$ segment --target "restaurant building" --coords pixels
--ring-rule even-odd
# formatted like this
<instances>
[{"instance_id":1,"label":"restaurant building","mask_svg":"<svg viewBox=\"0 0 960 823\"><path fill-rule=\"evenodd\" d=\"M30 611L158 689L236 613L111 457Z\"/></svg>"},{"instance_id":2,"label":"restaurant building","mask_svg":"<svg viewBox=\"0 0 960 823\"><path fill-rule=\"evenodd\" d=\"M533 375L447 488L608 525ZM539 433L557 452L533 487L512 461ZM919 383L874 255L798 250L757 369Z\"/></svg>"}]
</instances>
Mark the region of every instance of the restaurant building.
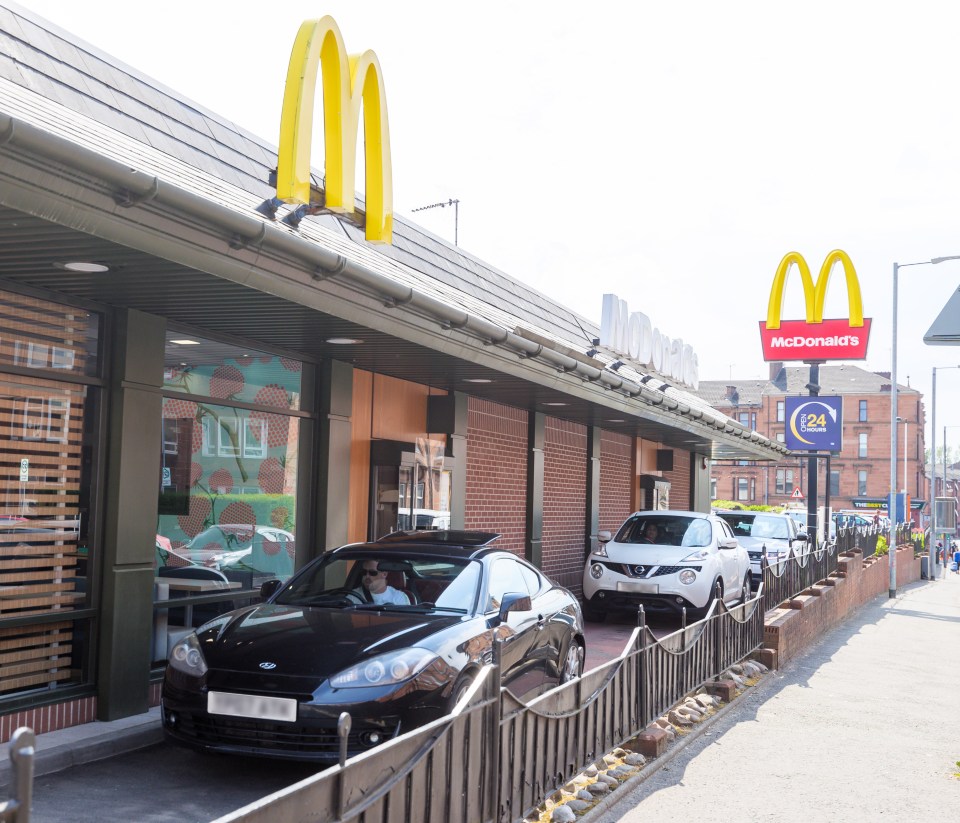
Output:
<instances>
[{"instance_id":1,"label":"restaurant building","mask_svg":"<svg viewBox=\"0 0 960 823\"><path fill-rule=\"evenodd\" d=\"M361 217L320 212L298 221L286 205L270 216L277 149L15 5L0 1L0 661L0 737L25 723L42 732L96 718L108 720L143 712L156 703L169 642L217 608L249 602L263 579L285 576L331 547L409 528L484 529L502 534L499 545L526 557L560 583L578 592L583 561L599 530L616 528L631 510L651 506L708 510L711 460L776 460L786 449L716 411L677 383L599 345L599 325L405 220L394 217L392 245L367 243Z\"/></svg>"}]
</instances>

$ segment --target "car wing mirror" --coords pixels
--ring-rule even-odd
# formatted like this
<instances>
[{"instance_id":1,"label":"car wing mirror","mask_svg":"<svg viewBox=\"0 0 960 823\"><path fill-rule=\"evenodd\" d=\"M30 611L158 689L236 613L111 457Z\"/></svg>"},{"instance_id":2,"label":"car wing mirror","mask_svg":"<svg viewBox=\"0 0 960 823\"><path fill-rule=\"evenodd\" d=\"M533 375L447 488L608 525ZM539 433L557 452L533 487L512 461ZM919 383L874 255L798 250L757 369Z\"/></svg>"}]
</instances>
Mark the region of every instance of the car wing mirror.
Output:
<instances>
[{"instance_id":1,"label":"car wing mirror","mask_svg":"<svg viewBox=\"0 0 960 823\"><path fill-rule=\"evenodd\" d=\"M798 533L794 539L800 541L805 542L809 542L809 535L805 532L802 531Z\"/></svg>"},{"instance_id":2,"label":"car wing mirror","mask_svg":"<svg viewBox=\"0 0 960 823\"><path fill-rule=\"evenodd\" d=\"M721 538L718 542L718 547L721 549L736 549L739 545L737 538Z\"/></svg>"},{"instance_id":3,"label":"car wing mirror","mask_svg":"<svg viewBox=\"0 0 960 823\"><path fill-rule=\"evenodd\" d=\"M599 543L604 544L610 542L612 539L612 533L608 530L600 530L597 534L597 539Z\"/></svg>"},{"instance_id":4,"label":"car wing mirror","mask_svg":"<svg viewBox=\"0 0 960 823\"><path fill-rule=\"evenodd\" d=\"M260 589L260 595L263 600L267 600L273 596L282 588L283 584L279 579L271 579L262 583Z\"/></svg>"},{"instance_id":5,"label":"car wing mirror","mask_svg":"<svg viewBox=\"0 0 960 823\"><path fill-rule=\"evenodd\" d=\"M517 592L509 592L504 594L501 602L497 619L497 626L506 621L507 616L510 612L529 611L532 609L531 599L528 594Z\"/></svg>"}]
</instances>

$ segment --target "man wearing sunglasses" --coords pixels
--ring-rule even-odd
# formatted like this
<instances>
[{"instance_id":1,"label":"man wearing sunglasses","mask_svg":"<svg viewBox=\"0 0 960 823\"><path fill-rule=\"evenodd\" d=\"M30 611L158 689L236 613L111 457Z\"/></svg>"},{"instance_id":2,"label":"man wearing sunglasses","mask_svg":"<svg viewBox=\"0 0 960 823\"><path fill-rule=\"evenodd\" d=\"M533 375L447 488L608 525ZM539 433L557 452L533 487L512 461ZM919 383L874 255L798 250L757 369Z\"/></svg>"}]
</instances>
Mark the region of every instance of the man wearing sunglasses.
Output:
<instances>
[{"instance_id":1,"label":"man wearing sunglasses","mask_svg":"<svg viewBox=\"0 0 960 823\"><path fill-rule=\"evenodd\" d=\"M353 590L357 596L361 597L364 602L370 602L380 605L385 604L410 605L410 599L405 593L387 584L387 572L378 570L378 560L364 560L362 566L361 588Z\"/></svg>"}]
</instances>

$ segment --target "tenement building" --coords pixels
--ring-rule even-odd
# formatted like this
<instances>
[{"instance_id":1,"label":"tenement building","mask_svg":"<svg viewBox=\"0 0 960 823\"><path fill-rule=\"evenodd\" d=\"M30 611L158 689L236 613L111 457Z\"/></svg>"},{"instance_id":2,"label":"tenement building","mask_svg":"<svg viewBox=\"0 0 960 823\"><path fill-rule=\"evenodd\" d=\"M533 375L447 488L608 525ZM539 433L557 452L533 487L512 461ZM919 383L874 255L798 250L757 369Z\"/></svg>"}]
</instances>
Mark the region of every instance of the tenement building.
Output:
<instances>
[{"instance_id":1,"label":"tenement building","mask_svg":"<svg viewBox=\"0 0 960 823\"><path fill-rule=\"evenodd\" d=\"M826 460L818 460L818 486L821 503L828 488L832 509L860 509L866 512L885 506L890 487L891 386L889 373L869 371L854 365L821 365L819 371L820 394L843 397L843 448L831 457L828 474ZM714 408L773 441L784 443L787 422L785 413L786 397L808 395L809 367L772 362L768 380L701 381L697 394ZM773 464L745 459L716 461L710 473L711 499L731 500L747 504L784 505L792 502L806 506L808 459L797 452ZM909 386L898 385L898 491L905 488L910 496L914 521L925 502L927 491L924 451L924 410L921 393Z\"/></svg>"}]
</instances>

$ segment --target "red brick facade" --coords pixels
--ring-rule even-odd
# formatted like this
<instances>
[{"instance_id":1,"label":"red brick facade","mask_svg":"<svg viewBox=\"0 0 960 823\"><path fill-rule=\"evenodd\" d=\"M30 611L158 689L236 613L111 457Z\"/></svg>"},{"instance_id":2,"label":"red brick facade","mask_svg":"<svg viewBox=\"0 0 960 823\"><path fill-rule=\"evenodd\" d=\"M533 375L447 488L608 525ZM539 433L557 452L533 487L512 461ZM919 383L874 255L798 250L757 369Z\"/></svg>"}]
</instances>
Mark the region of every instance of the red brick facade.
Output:
<instances>
[{"instance_id":1,"label":"red brick facade","mask_svg":"<svg viewBox=\"0 0 960 823\"><path fill-rule=\"evenodd\" d=\"M586 518L587 430L585 426L548 417L545 422L542 569L553 580L577 593L580 592L585 553Z\"/></svg>"},{"instance_id":2,"label":"red brick facade","mask_svg":"<svg viewBox=\"0 0 960 823\"><path fill-rule=\"evenodd\" d=\"M501 536L496 546L524 557L526 523L528 412L508 406L472 397L468 401L467 467L466 472L465 528L499 532Z\"/></svg>"},{"instance_id":3,"label":"red brick facade","mask_svg":"<svg viewBox=\"0 0 960 823\"><path fill-rule=\"evenodd\" d=\"M599 523L598 529L615 532L633 511L633 489L635 480L634 457L634 442L631 437L605 431L601 432Z\"/></svg>"},{"instance_id":4,"label":"red brick facade","mask_svg":"<svg viewBox=\"0 0 960 823\"><path fill-rule=\"evenodd\" d=\"M684 510L690 510L692 506L691 463L691 455L689 451L673 450L673 470L664 473L664 478L670 482L669 503L671 509Z\"/></svg>"}]
</instances>

